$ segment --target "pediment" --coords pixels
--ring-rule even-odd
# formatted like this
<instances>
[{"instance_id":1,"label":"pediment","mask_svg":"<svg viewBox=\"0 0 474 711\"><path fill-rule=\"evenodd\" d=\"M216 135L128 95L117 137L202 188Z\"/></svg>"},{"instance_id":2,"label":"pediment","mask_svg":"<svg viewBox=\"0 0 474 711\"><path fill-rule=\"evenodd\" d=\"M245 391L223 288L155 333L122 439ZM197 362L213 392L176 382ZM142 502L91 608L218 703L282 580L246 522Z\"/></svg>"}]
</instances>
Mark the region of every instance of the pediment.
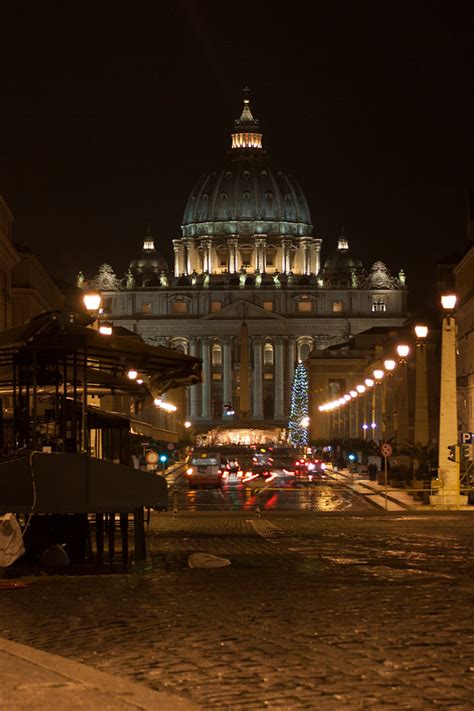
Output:
<instances>
[{"instance_id":1,"label":"pediment","mask_svg":"<svg viewBox=\"0 0 474 711\"><path fill-rule=\"evenodd\" d=\"M204 316L201 320L217 320L240 319L251 320L256 319L286 320L285 318L261 307L241 299L241 300L226 306L220 310Z\"/></svg>"}]
</instances>

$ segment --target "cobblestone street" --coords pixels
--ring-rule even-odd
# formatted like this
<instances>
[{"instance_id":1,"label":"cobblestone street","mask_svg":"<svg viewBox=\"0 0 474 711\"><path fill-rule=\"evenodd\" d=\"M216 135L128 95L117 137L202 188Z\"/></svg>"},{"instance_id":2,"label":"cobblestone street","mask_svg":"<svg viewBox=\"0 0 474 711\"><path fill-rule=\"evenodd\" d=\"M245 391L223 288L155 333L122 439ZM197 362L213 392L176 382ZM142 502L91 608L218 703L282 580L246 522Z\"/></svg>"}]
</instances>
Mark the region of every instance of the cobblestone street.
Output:
<instances>
[{"instance_id":1,"label":"cobblestone street","mask_svg":"<svg viewBox=\"0 0 474 711\"><path fill-rule=\"evenodd\" d=\"M173 692L207 709L357 709L390 707L398 709L474 709L474 607L473 520L471 514L325 515L276 514L258 518L244 514L181 514L174 520L171 514L154 513L148 538L149 558L146 571L140 575L36 576L29 588L0 593L0 634L9 639L80 661L112 674L123 675L155 689ZM189 554L203 551L230 558L231 567L216 569L191 569L186 566Z\"/></svg>"}]
</instances>

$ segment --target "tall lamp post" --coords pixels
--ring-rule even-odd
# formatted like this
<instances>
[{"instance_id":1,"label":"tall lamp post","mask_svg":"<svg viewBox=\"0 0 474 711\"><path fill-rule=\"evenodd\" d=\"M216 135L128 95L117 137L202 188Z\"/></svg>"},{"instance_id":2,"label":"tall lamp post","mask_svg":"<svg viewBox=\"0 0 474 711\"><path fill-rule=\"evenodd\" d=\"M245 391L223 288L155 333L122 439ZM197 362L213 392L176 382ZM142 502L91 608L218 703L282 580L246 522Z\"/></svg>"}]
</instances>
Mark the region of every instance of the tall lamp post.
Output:
<instances>
[{"instance_id":1,"label":"tall lamp post","mask_svg":"<svg viewBox=\"0 0 474 711\"><path fill-rule=\"evenodd\" d=\"M372 402L372 393L370 390L374 384L374 380L370 378L366 378L364 382L366 387L365 393L364 404L364 422L363 426L364 432L364 438L366 441L369 425L367 421L368 417L368 411L370 408L370 416L372 413L372 407L369 408L369 395ZM373 428L371 428L372 436L373 434Z\"/></svg>"},{"instance_id":2,"label":"tall lamp post","mask_svg":"<svg viewBox=\"0 0 474 711\"><path fill-rule=\"evenodd\" d=\"M405 344L399 344L397 347L397 353L399 357L399 361L400 367L398 381L396 414L395 423L395 435L398 442L403 441L408 442L409 438L409 414L408 391L408 382L407 359L411 348Z\"/></svg>"},{"instance_id":3,"label":"tall lamp post","mask_svg":"<svg viewBox=\"0 0 474 711\"><path fill-rule=\"evenodd\" d=\"M359 396L359 399L357 403L357 437L361 436L360 435L359 430L359 417L362 413L363 426L362 424L363 430L363 438L366 439L366 426L364 429L364 424L366 425L365 419L364 412L360 413L361 407L361 402L360 397L365 393L366 389L365 385L360 384L356 386L356 390Z\"/></svg>"},{"instance_id":4,"label":"tall lamp post","mask_svg":"<svg viewBox=\"0 0 474 711\"><path fill-rule=\"evenodd\" d=\"M380 369L375 369L373 372L375 382L375 386L373 392L372 421L371 425L372 427L372 439L375 439L376 431L378 427L379 437L380 439L382 435L382 381L384 377L384 370Z\"/></svg>"},{"instance_id":5,"label":"tall lamp post","mask_svg":"<svg viewBox=\"0 0 474 711\"><path fill-rule=\"evenodd\" d=\"M427 363L426 340L428 333L428 327L424 325L416 325L414 329L417 337L416 348L416 371L415 394L415 411L414 434L414 443L424 446L428 445L429 441L428 395Z\"/></svg>"},{"instance_id":6,"label":"tall lamp post","mask_svg":"<svg viewBox=\"0 0 474 711\"><path fill-rule=\"evenodd\" d=\"M358 400L357 402L358 395L355 390L350 390L349 394L351 399L349 406L350 417L349 422L350 422L349 431L349 437L352 438L353 436L358 437ZM355 431L355 435L353 434Z\"/></svg>"},{"instance_id":7,"label":"tall lamp post","mask_svg":"<svg viewBox=\"0 0 474 711\"><path fill-rule=\"evenodd\" d=\"M382 438L385 442L393 436L393 371L396 366L396 361L392 359L386 359L384 362L384 366L386 373L386 377L384 380L382 394Z\"/></svg>"},{"instance_id":8,"label":"tall lamp post","mask_svg":"<svg viewBox=\"0 0 474 711\"><path fill-rule=\"evenodd\" d=\"M457 297L453 294L446 294L441 297L442 306L444 310L442 325L441 364L440 407L438 475L440 483L439 493L430 497L432 505L442 509L456 508L467 503L467 496L460 496L460 472L459 461L452 461L449 457L451 453L448 448L454 446L454 452L460 451L456 446L458 439L457 413L456 372L456 325L454 314Z\"/></svg>"}]
</instances>

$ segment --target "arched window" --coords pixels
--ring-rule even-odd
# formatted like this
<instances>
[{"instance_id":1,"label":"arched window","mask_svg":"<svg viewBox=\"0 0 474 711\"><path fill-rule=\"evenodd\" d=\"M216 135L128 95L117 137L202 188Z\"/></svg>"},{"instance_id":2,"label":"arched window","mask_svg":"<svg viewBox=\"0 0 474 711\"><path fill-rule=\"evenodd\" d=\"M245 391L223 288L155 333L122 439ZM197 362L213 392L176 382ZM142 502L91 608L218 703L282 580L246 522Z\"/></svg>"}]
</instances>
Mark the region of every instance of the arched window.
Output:
<instances>
[{"instance_id":1,"label":"arched window","mask_svg":"<svg viewBox=\"0 0 474 711\"><path fill-rule=\"evenodd\" d=\"M216 343L212 345L212 365L222 365L222 349L220 345Z\"/></svg>"},{"instance_id":2,"label":"arched window","mask_svg":"<svg viewBox=\"0 0 474 711\"><path fill-rule=\"evenodd\" d=\"M271 343L265 343L264 348L263 359L264 365L273 365L274 361L274 354L273 347Z\"/></svg>"}]
</instances>

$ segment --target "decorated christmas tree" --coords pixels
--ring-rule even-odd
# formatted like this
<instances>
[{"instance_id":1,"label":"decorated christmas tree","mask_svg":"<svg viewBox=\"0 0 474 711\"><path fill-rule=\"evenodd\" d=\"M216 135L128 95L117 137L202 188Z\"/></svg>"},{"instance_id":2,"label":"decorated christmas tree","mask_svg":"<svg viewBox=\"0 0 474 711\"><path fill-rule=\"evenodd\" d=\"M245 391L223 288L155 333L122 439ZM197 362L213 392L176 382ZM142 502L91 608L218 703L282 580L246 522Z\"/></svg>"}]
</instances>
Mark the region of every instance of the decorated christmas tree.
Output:
<instances>
[{"instance_id":1,"label":"decorated christmas tree","mask_svg":"<svg viewBox=\"0 0 474 711\"><path fill-rule=\"evenodd\" d=\"M288 427L288 439L290 444L297 447L303 447L307 445L308 439L308 427L309 423L308 410L308 378L306 369L303 363L299 362L295 370L291 390L291 402L290 417Z\"/></svg>"}]
</instances>

